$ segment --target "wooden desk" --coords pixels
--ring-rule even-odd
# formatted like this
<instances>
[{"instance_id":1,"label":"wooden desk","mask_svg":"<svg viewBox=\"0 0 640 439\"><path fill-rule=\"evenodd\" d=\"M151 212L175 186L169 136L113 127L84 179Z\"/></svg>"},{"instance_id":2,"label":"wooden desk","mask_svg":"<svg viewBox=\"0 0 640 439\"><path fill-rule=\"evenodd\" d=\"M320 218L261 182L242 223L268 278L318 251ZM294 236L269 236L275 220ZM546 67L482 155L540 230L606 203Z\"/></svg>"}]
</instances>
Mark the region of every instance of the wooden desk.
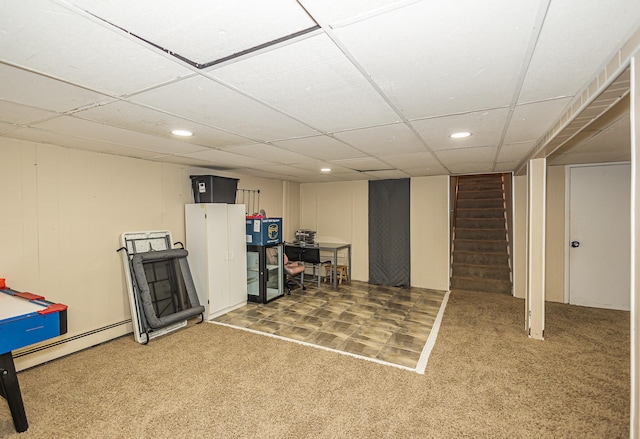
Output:
<instances>
[{"instance_id":1,"label":"wooden desk","mask_svg":"<svg viewBox=\"0 0 640 439\"><path fill-rule=\"evenodd\" d=\"M7 400L17 433L28 430L28 425L13 359L11 351L25 347L67 333L67 305L58 304L45 300L44 297L28 293L22 293L8 288L0 289L0 395Z\"/></svg>"}]
</instances>

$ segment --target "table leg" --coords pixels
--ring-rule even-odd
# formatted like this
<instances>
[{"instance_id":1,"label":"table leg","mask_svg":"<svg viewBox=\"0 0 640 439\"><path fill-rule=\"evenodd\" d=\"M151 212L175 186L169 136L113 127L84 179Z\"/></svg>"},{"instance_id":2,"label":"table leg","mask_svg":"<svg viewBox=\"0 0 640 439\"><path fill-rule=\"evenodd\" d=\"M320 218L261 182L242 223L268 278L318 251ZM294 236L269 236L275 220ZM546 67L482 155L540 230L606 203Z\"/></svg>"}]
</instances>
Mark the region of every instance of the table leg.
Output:
<instances>
[{"instance_id":1,"label":"table leg","mask_svg":"<svg viewBox=\"0 0 640 439\"><path fill-rule=\"evenodd\" d=\"M0 389L3 397L7 400L13 420L15 428L17 432L25 432L28 428L28 424L16 372L12 354L10 352L0 355Z\"/></svg>"},{"instance_id":2,"label":"table leg","mask_svg":"<svg viewBox=\"0 0 640 439\"><path fill-rule=\"evenodd\" d=\"M333 252L333 288L337 290L337 261L338 263L337 254L337 249L334 249Z\"/></svg>"},{"instance_id":3,"label":"table leg","mask_svg":"<svg viewBox=\"0 0 640 439\"><path fill-rule=\"evenodd\" d=\"M347 266L348 278L350 282L352 280L351 265L351 246L350 244L347 248L348 252L348 268Z\"/></svg>"}]
</instances>

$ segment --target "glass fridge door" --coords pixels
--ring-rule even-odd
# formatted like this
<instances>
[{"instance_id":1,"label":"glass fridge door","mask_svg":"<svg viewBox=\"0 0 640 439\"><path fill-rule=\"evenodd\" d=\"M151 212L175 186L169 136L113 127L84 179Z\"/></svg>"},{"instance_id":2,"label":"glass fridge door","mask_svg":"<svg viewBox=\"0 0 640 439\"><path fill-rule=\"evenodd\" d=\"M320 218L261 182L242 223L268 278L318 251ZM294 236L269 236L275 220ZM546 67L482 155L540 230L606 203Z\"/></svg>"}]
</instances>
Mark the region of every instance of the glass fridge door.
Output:
<instances>
[{"instance_id":1,"label":"glass fridge door","mask_svg":"<svg viewBox=\"0 0 640 439\"><path fill-rule=\"evenodd\" d=\"M248 295L249 300L254 301L259 301L260 289L260 283L259 260L260 253L257 251L252 251L247 248L247 289Z\"/></svg>"},{"instance_id":2,"label":"glass fridge door","mask_svg":"<svg viewBox=\"0 0 640 439\"><path fill-rule=\"evenodd\" d=\"M283 295L284 290L283 287L284 280L283 271L283 245L278 245L267 248L266 251L277 257L266 257L266 268L265 272L266 280L266 287L265 302L267 302Z\"/></svg>"}]
</instances>

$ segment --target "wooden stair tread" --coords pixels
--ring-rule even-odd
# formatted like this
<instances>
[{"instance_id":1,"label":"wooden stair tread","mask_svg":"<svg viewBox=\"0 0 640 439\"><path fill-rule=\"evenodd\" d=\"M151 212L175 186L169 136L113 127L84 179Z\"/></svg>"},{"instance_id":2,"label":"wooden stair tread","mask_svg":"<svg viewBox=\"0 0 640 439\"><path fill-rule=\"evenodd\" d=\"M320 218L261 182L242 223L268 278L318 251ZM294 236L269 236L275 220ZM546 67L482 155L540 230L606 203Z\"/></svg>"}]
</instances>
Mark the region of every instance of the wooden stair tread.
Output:
<instances>
[{"instance_id":1,"label":"wooden stair tread","mask_svg":"<svg viewBox=\"0 0 640 439\"><path fill-rule=\"evenodd\" d=\"M451 249L451 289L505 293L512 293L512 268L509 263L510 255L505 216L506 212L505 186L501 173L487 175L465 176L459 177L455 205L457 213Z\"/></svg>"}]
</instances>

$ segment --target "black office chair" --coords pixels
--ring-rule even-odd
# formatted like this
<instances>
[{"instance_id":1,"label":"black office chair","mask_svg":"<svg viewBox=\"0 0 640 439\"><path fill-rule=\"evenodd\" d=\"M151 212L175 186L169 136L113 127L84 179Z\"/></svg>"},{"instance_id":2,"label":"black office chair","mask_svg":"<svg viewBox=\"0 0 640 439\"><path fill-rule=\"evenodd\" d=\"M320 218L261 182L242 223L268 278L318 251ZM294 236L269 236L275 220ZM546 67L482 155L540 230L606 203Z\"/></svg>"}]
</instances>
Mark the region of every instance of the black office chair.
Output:
<instances>
[{"instance_id":1,"label":"black office chair","mask_svg":"<svg viewBox=\"0 0 640 439\"><path fill-rule=\"evenodd\" d=\"M317 279L319 288L322 279L323 267L328 264L330 266L332 260L322 261L321 258L320 249L312 246L289 246L285 245L285 252L290 261L301 261L307 264L311 264L313 269L313 279ZM303 272L300 279L303 287L304 287L304 272ZM316 273L316 268L319 271Z\"/></svg>"},{"instance_id":2,"label":"black office chair","mask_svg":"<svg viewBox=\"0 0 640 439\"><path fill-rule=\"evenodd\" d=\"M332 261L328 260L322 261L320 251L318 248L311 247L309 248L305 248L304 257L304 262L307 263L313 264L313 278L316 279L317 278L318 287L320 287L321 282L323 275L321 274L328 271L331 276L332 270L324 270L324 266L331 266ZM331 277L328 279L331 281Z\"/></svg>"}]
</instances>

